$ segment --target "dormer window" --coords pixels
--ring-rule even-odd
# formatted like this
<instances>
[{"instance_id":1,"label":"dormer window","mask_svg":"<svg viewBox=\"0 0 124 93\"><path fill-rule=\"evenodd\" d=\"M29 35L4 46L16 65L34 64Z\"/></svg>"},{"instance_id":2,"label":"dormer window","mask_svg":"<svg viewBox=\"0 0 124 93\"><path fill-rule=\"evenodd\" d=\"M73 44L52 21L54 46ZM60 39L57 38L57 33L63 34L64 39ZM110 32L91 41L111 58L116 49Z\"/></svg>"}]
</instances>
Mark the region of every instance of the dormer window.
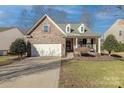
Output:
<instances>
[{"instance_id":1,"label":"dormer window","mask_svg":"<svg viewBox=\"0 0 124 93\"><path fill-rule=\"evenodd\" d=\"M49 31L49 27L48 23L45 23L44 26L44 32L48 32Z\"/></svg>"},{"instance_id":2,"label":"dormer window","mask_svg":"<svg viewBox=\"0 0 124 93\"><path fill-rule=\"evenodd\" d=\"M66 33L70 33L71 29L70 25L69 23L66 27Z\"/></svg>"},{"instance_id":3,"label":"dormer window","mask_svg":"<svg viewBox=\"0 0 124 93\"><path fill-rule=\"evenodd\" d=\"M78 27L80 28L78 29L80 33L84 33L85 28L84 30L84 24L82 24Z\"/></svg>"},{"instance_id":4,"label":"dormer window","mask_svg":"<svg viewBox=\"0 0 124 93\"><path fill-rule=\"evenodd\" d=\"M122 36L122 31L119 31L119 36Z\"/></svg>"},{"instance_id":5,"label":"dormer window","mask_svg":"<svg viewBox=\"0 0 124 93\"><path fill-rule=\"evenodd\" d=\"M81 27L81 31L82 33L84 29L82 28L84 27Z\"/></svg>"},{"instance_id":6,"label":"dormer window","mask_svg":"<svg viewBox=\"0 0 124 93\"><path fill-rule=\"evenodd\" d=\"M67 32L69 32L70 31L70 27L67 27Z\"/></svg>"}]
</instances>

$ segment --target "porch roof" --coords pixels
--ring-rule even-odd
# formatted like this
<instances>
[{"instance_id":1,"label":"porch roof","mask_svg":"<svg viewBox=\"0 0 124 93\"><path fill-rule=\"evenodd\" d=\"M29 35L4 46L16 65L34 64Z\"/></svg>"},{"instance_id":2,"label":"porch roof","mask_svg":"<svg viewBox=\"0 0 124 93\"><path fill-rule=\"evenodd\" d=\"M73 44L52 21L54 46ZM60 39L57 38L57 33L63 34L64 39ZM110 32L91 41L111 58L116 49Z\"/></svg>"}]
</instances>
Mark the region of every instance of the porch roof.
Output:
<instances>
[{"instance_id":1,"label":"porch roof","mask_svg":"<svg viewBox=\"0 0 124 93\"><path fill-rule=\"evenodd\" d=\"M85 24L85 31L84 29L85 32L84 33L80 33L78 29L81 24L70 24L71 26L71 31L72 32L68 33L65 32L66 27L67 24L58 24L58 25L66 34L67 36L68 38L68 36L71 37L86 36L90 37L89 36L93 37L91 36L96 37L100 37L100 35L94 32L92 32Z\"/></svg>"}]
</instances>

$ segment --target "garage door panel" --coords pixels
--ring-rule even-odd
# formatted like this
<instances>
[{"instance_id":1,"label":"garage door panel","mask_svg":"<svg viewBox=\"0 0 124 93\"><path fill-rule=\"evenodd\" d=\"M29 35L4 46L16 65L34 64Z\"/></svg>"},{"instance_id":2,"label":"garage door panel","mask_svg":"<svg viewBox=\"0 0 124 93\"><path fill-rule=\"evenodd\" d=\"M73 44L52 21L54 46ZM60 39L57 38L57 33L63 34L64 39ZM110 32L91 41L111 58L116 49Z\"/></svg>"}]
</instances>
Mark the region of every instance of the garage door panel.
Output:
<instances>
[{"instance_id":1,"label":"garage door panel","mask_svg":"<svg viewBox=\"0 0 124 93\"><path fill-rule=\"evenodd\" d=\"M7 55L7 51L5 50L0 50L0 56L2 56Z\"/></svg>"},{"instance_id":2,"label":"garage door panel","mask_svg":"<svg viewBox=\"0 0 124 93\"><path fill-rule=\"evenodd\" d=\"M32 56L61 56L61 44L33 44L32 47Z\"/></svg>"}]
</instances>

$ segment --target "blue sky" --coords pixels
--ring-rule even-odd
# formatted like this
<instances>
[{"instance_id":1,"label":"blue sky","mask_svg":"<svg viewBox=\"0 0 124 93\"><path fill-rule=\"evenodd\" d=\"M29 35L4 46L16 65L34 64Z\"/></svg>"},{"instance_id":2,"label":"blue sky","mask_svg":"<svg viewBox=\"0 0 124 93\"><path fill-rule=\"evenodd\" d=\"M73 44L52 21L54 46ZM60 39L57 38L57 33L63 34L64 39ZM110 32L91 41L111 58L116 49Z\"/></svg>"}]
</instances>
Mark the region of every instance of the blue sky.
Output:
<instances>
[{"instance_id":1,"label":"blue sky","mask_svg":"<svg viewBox=\"0 0 124 93\"><path fill-rule=\"evenodd\" d=\"M68 19L73 20L75 22L80 22L81 15L83 14L84 10L84 9L88 10L88 11L92 17L93 21L92 22L92 26L91 30L102 34L118 19L123 19L124 17L124 11L123 6L121 10L120 7L114 6L104 6L96 5L98 6L93 5L87 6L73 6L75 5L71 6L70 5L68 6L63 6L59 5L57 6L43 6L45 9L50 8L51 8L57 11L61 12L63 11L67 13L67 15ZM30 13L30 17L34 18L32 17L35 15L31 14L32 6L2 6L1 4L0 9L0 27L9 26L16 26L18 22L19 18L20 20L21 12L24 10L30 11L27 13ZM31 23L30 21L29 23Z\"/></svg>"}]
</instances>

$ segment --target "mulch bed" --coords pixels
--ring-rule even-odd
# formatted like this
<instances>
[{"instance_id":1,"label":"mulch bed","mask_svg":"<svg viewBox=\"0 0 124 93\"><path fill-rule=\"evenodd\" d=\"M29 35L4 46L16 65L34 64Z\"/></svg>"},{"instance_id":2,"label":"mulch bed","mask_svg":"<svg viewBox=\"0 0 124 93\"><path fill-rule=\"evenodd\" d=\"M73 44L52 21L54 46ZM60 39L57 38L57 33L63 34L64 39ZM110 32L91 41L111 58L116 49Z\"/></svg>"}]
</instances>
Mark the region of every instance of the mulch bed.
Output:
<instances>
[{"instance_id":1,"label":"mulch bed","mask_svg":"<svg viewBox=\"0 0 124 93\"><path fill-rule=\"evenodd\" d=\"M123 60L123 58L122 57L112 56L104 55L101 55L97 56L93 56L95 57L87 56L79 56L81 57L77 56L72 59L77 60L83 60L86 61L84 60L89 61L106 61L119 60Z\"/></svg>"}]
</instances>

